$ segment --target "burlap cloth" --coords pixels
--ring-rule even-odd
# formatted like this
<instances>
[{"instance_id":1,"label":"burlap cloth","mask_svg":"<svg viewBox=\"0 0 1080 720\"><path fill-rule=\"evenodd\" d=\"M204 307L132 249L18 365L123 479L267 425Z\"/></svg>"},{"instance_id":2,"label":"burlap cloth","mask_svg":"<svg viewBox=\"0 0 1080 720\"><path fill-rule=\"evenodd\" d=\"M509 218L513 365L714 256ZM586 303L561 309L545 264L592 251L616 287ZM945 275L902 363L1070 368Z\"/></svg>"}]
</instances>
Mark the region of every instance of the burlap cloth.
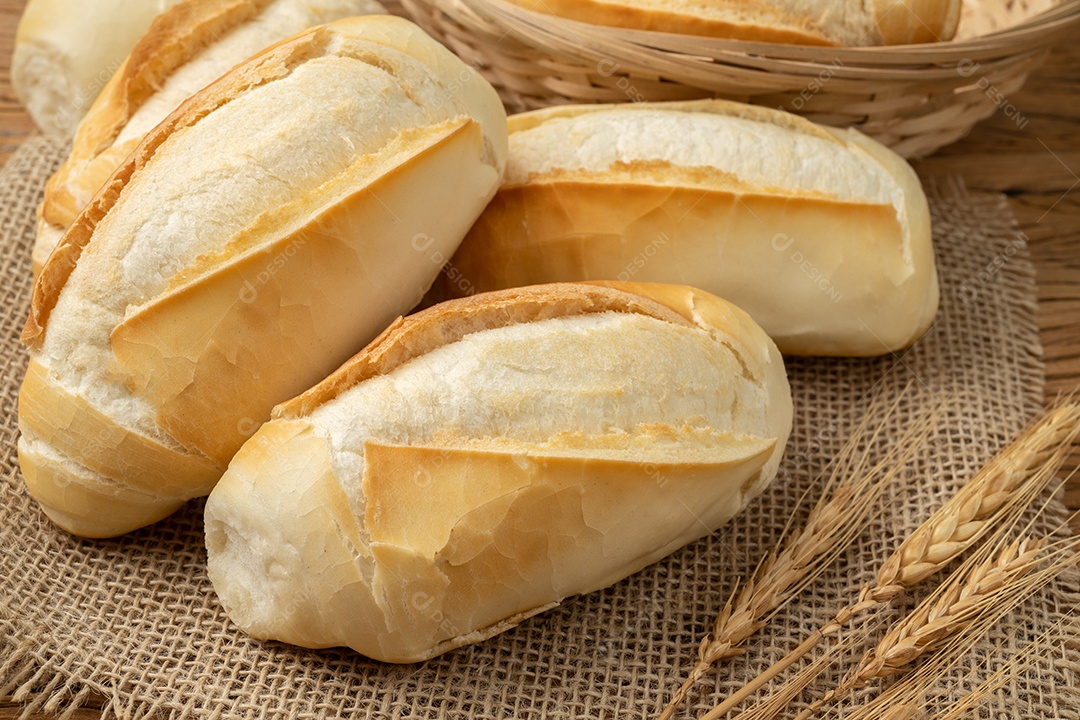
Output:
<instances>
[{"instance_id":1,"label":"burlap cloth","mask_svg":"<svg viewBox=\"0 0 1080 720\"><path fill-rule=\"evenodd\" d=\"M0 489L0 691L62 708L90 689L109 698L106 710L124 717L619 718L656 714L690 667L700 638L734 584L771 547L816 472L826 464L865 410L873 391L891 398L907 387L895 431L935 395L952 395L949 415L880 514L847 555L752 641L748 655L724 664L692 697L690 707L702 712L794 645L872 573L885 553L1022 426L1041 407L1044 375L1035 325L1033 266L1001 196L973 196L958 186L930 188L943 289L942 314L925 339L903 354L868 360L791 360L789 366L796 407L794 430L780 476L772 490L727 527L607 590L576 598L494 639L415 666L383 665L346 650L308 651L249 639L230 626L205 574L200 501L153 527L114 541L84 542L54 529L23 491L16 460L16 397L26 358L17 338L28 304L33 213L44 181L61 157L61 148L33 138L9 161L0 182L0 272L4 277L2 320L3 481ZM1080 719L1079 651L1063 641L985 704L982 717ZM1077 579L1071 576L1033 598L997 628L941 688L942 698L962 692L986 673L981 657L999 665L1077 605ZM1044 529L1061 520L1064 511L1056 503L1047 512Z\"/></svg>"}]
</instances>

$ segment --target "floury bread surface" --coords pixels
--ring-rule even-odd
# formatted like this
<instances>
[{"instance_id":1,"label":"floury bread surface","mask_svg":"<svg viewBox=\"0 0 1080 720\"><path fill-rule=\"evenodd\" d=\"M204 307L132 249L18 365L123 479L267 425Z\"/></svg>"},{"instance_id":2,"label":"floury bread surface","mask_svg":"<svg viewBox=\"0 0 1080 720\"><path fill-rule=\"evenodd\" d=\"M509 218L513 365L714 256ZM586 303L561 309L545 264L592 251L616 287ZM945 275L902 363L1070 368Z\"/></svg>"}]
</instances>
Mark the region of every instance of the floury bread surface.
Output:
<instances>
[{"instance_id":1,"label":"floury bread surface","mask_svg":"<svg viewBox=\"0 0 1080 720\"><path fill-rule=\"evenodd\" d=\"M47 183L33 253L34 272L38 272L68 226L143 137L189 97L262 49L311 27L351 16L386 12L376 0L185 0L159 16L117 71L87 113L76 132L71 155Z\"/></svg>"},{"instance_id":2,"label":"floury bread surface","mask_svg":"<svg viewBox=\"0 0 1080 720\"><path fill-rule=\"evenodd\" d=\"M932 247L928 206L916 174L899 156L855 131L825 128L782 112L716 100L638 106L564 106L517 115L510 119L510 153L504 185L468 235L441 281L444 296L545 282L609 279L682 283L704 289L737 303L761 324L784 353L873 356L901 349L920 338L935 318L939 292Z\"/></svg>"},{"instance_id":3,"label":"floury bread surface","mask_svg":"<svg viewBox=\"0 0 1080 720\"><path fill-rule=\"evenodd\" d=\"M321 384L282 406L243 447L206 503L208 573L232 621L252 635L310 647L347 646L381 661L412 662L492 636L568 597L609 585L719 527L766 487L775 474L791 427L791 398L782 360L771 340L741 310L707 293L677 285L615 284L551 284L486 294L438 305L399 322Z\"/></svg>"},{"instance_id":4,"label":"floury bread surface","mask_svg":"<svg viewBox=\"0 0 1080 720\"><path fill-rule=\"evenodd\" d=\"M431 254L449 255L498 186L506 154L505 114L492 87L410 22L386 16L347 19L306 32L255 57L192 98L149 134L73 224L37 280L24 338L31 347L31 361L20 396L20 461L29 491L57 523L78 535L117 535L162 518L189 498L208 493L238 448L275 405L318 382L418 300L439 270ZM413 242L422 232L435 239L428 245Z\"/></svg>"},{"instance_id":5,"label":"floury bread surface","mask_svg":"<svg viewBox=\"0 0 1080 720\"><path fill-rule=\"evenodd\" d=\"M755 41L813 45L869 46L948 41L956 33L962 0L774 0L751 2L718 2L714 0L509 0L513 3L534 11L599 25Z\"/></svg>"},{"instance_id":6,"label":"floury bread surface","mask_svg":"<svg viewBox=\"0 0 1080 720\"><path fill-rule=\"evenodd\" d=\"M178 0L28 0L19 22L12 61L12 83L17 96L42 132L56 137L70 138L83 115L156 16Z\"/></svg>"}]
</instances>

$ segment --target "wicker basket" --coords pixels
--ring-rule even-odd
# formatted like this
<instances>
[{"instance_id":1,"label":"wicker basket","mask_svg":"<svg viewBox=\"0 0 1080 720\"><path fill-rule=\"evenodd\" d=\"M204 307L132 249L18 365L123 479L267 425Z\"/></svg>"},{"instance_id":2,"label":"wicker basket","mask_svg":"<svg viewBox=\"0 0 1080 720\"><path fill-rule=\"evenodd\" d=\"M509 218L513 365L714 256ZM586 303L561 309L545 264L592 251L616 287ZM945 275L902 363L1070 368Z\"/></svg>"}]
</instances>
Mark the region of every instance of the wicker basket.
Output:
<instances>
[{"instance_id":1,"label":"wicker basket","mask_svg":"<svg viewBox=\"0 0 1080 720\"><path fill-rule=\"evenodd\" d=\"M856 127L907 157L924 156L964 136L974 124L1000 108L1025 123L1005 98L1020 88L1030 73L1045 61L1051 45L1080 24L1080 0L1069 0L1004 30L986 36L931 44L866 48L825 48L730 40L596 26L532 12L502 0L400 0L413 19L483 73L496 86L510 111L522 111L556 104L672 100L714 96L782 108L826 124ZM986 13L981 25L1000 23L1004 14L1023 12L1028 4L1014 0L997 6L973 4L965 12Z\"/></svg>"}]
</instances>

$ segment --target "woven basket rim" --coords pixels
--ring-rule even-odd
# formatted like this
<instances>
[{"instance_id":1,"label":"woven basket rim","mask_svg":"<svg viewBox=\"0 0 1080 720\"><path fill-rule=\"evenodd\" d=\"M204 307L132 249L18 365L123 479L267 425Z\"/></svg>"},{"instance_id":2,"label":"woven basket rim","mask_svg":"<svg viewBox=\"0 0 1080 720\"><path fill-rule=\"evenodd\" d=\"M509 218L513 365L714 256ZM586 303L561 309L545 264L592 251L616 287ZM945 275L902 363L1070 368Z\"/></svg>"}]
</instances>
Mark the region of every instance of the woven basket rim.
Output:
<instances>
[{"instance_id":1,"label":"woven basket rim","mask_svg":"<svg viewBox=\"0 0 1080 720\"><path fill-rule=\"evenodd\" d=\"M1052 45L1080 24L1080 0L1067 0L999 32L960 40L914 45L851 48L789 45L615 28L561 18L529 10L505 0L401 0L410 16L477 68L496 86L506 104L518 111L567 103L655 102L713 96L786 109L819 123L858 128L906 157L924 156L959 138L998 107L987 87L1001 95L1015 91L1049 54Z\"/></svg>"},{"instance_id":2,"label":"woven basket rim","mask_svg":"<svg viewBox=\"0 0 1080 720\"><path fill-rule=\"evenodd\" d=\"M685 56L688 61L721 61L739 64L739 59L753 57L772 60L801 62L814 67L837 66L841 75L845 66L870 67L889 69L939 67L944 63L977 62L981 63L1018 56L1046 46L1047 40L1062 33L1080 21L1080 0L1067 0L1014 26L991 34L963 40L904 45L857 47L818 46L772 43L612 27L572 20L529 10L504 0L418 0L435 7L454 6L488 22L494 22L509 34L529 45L537 46L535 35L523 31L512 20L525 23L535 33L563 35L559 30L605 38L614 43L624 43L671 56Z\"/></svg>"}]
</instances>

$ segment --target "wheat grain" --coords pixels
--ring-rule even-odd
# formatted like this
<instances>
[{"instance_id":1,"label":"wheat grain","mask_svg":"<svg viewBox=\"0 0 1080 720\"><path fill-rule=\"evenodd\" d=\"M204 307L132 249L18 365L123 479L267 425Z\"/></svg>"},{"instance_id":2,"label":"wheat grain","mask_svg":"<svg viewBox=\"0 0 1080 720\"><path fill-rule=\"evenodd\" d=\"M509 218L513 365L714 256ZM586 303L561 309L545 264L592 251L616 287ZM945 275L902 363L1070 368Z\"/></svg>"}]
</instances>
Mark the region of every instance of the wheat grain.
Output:
<instances>
[{"instance_id":1,"label":"wheat grain","mask_svg":"<svg viewBox=\"0 0 1080 720\"><path fill-rule=\"evenodd\" d=\"M1064 570L1077 564L1076 552L1080 545L1080 538L1071 535L1065 539L1043 547L1040 567L1025 576L1008 591L1000 592L1000 604L988 603L984 611L973 618L946 643L917 668L872 701L844 715L851 720L878 720L887 708L904 703L922 703L925 696L1002 618L1011 613L1028 597L1057 578ZM1033 658L1041 656L1053 644L1072 637L1071 617L1065 617L1049 628L1019 653L1010 653L1006 663L971 692L946 711L934 717L949 718L971 717L970 711L991 692L1031 664ZM986 560L987 552L981 552L964 566L969 569Z\"/></svg>"},{"instance_id":2,"label":"wheat grain","mask_svg":"<svg viewBox=\"0 0 1080 720\"><path fill-rule=\"evenodd\" d=\"M896 674L920 657L940 647L943 641L984 611L989 603L999 600L1002 593L1038 563L1042 542L1036 538L1013 541L997 558L974 568L962 581L949 586L932 602L915 610L885 636L874 651L860 663L854 676L856 683L865 683L872 679Z\"/></svg>"},{"instance_id":3,"label":"wheat grain","mask_svg":"<svg viewBox=\"0 0 1080 720\"><path fill-rule=\"evenodd\" d=\"M805 720L817 711L876 680L904 672L921 659L937 651L948 650L942 664L950 667L970 645L964 637L982 636L989 627L1067 567L1077 562L1075 551L1080 541L1075 538L1053 545L1041 539L1021 538L1005 545L997 554L985 559L978 557L958 568L937 589L885 635L874 649L864 655L855 667L839 685L796 716L796 720ZM1039 572L1034 572L1040 565L1052 560L1050 566Z\"/></svg>"},{"instance_id":4,"label":"wheat grain","mask_svg":"<svg viewBox=\"0 0 1080 720\"><path fill-rule=\"evenodd\" d=\"M1067 457L1072 443L1080 433L1080 405L1069 399L1062 401L1045 413L1004 450L998 453L951 498L918 527L883 563L874 580L861 589L855 602L837 612L831 620L810 635L795 649L703 716L701 720L717 720L816 647L825 636L838 632L855 617L884 606L904 590L916 585L939 571L990 533L1004 531L1030 507L1055 476Z\"/></svg>"},{"instance_id":5,"label":"wheat grain","mask_svg":"<svg viewBox=\"0 0 1080 720\"><path fill-rule=\"evenodd\" d=\"M936 711L932 720L957 720L974 717L976 708L994 692L1029 669L1054 648L1072 639L1071 617L1065 616L1016 653L1009 651L1000 643L996 649L999 653L980 668L974 667L969 670L969 676L980 670L986 677L977 686L949 705ZM926 695L948 674L954 669L960 657L970 651L983 632L988 631L997 618L990 616L968 630L964 639L954 644L954 652L938 652L930 661L920 664L919 668L894 684L867 704L851 710L846 716L850 720L879 720L886 709L898 705L918 705L926 709ZM990 664L998 666L991 671Z\"/></svg>"},{"instance_id":6,"label":"wheat grain","mask_svg":"<svg viewBox=\"0 0 1080 720\"><path fill-rule=\"evenodd\" d=\"M785 533L776 550L767 555L744 584L733 593L716 617L711 631L699 645L697 663L661 714L660 720L669 720L692 688L717 662L742 654L744 642L761 628L782 605L807 587L857 537L885 489L891 485L910 459L931 433L941 412L939 405L922 413L876 463L871 463L871 452L876 450L880 435L898 406L901 395L889 405L876 401L847 441L826 474L820 499L811 510L802 529L793 535ZM877 418L877 429L871 432L870 428Z\"/></svg>"},{"instance_id":7,"label":"wheat grain","mask_svg":"<svg viewBox=\"0 0 1080 720\"><path fill-rule=\"evenodd\" d=\"M895 588L910 587L929 577L980 539L993 527L995 519L1001 512L1019 504L1026 507L1054 476L1061 465L1055 458L1065 454L1080 430L1080 406L1070 403L1053 409L1019 438L1004 452L997 455L968 483L909 537L880 568L876 579L879 595L886 595Z\"/></svg>"},{"instance_id":8,"label":"wheat grain","mask_svg":"<svg viewBox=\"0 0 1080 720\"><path fill-rule=\"evenodd\" d=\"M837 630L855 616L878 605L888 603L904 590L915 586L935 574L995 529L1006 528L1010 523L1000 521L1006 516L1017 516L1029 507L1057 474L1080 430L1080 405L1068 403L1054 408L1031 426L1004 451L996 455L951 498L914 531L881 565L873 583L863 588L856 603L838 612L832 623L822 629L826 633Z\"/></svg>"}]
</instances>

